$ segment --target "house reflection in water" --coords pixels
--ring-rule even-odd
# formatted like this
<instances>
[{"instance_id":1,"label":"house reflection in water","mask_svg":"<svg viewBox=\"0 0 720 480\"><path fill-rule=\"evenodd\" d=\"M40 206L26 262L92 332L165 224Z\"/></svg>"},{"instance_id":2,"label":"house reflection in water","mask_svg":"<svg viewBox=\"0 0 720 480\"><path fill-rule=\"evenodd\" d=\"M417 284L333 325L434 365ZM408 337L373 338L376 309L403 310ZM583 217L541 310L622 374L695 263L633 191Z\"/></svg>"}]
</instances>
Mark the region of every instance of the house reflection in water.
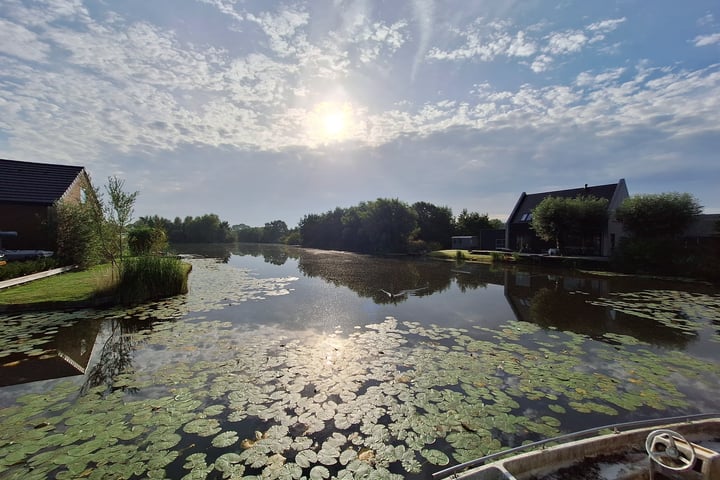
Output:
<instances>
[{"instance_id":1,"label":"house reflection in water","mask_svg":"<svg viewBox=\"0 0 720 480\"><path fill-rule=\"evenodd\" d=\"M590 275L560 273L549 271L518 271L506 270L505 275L504 290L505 296L517 320L534 323L540 326L573 332L600 340L607 341L603 336L608 333L630 336L647 343L680 349L694 340L694 336L662 324L651 318L641 318L605 306L593 305L593 300L611 297L615 293L626 291L626 287L622 282Z\"/></svg>"},{"instance_id":2,"label":"house reflection in water","mask_svg":"<svg viewBox=\"0 0 720 480\"><path fill-rule=\"evenodd\" d=\"M44 354L31 356L23 353L13 354L2 359L3 368L0 369L0 387L85 374L87 368L91 358L102 321L86 319L71 326L60 328L54 339L36 348L45 350Z\"/></svg>"}]
</instances>

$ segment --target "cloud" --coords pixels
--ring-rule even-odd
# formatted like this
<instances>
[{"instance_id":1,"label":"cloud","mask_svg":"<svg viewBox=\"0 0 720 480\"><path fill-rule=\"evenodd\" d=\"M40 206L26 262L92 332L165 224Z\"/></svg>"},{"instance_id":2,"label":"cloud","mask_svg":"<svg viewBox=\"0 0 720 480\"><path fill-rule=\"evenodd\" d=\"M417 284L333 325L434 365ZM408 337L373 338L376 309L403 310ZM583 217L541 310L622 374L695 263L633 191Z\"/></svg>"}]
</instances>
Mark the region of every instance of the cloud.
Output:
<instances>
[{"instance_id":1,"label":"cloud","mask_svg":"<svg viewBox=\"0 0 720 480\"><path fill-rule=\"evenodd\" d=\"M418 69L424 58L426 53L432 36L435 13L435 5L433 0L413 0L412 4L415 23L417 25L418 35L417 49L413 60L411 72L411 79L415 79Z\"/></svg>"},{"instance_id":2,"label":"cloud","mask_svg":"<svg viewBox=\"0 0 720 480\"><path fill-rule=\"evenodd\" d=\"M24 60L36 62L43 62L47 60L50 50L50 46L39 39L38 35L25 27L0 18L0 54L12 56Z\"/></svg>"},{"instance_id":3,"label":"cloud","mask_svg":"<svg viewBox=\"0 0 720 480\"><path fill-rule=\"evenodd\" d=\"M552 55L562 55L579 52L589 40L587 36L582 31L568 31L566 32L560 32L551 34L547 39L547 46L542 50Z\"/></svg>"},{"instance_id":4,"label":"cloud","mask_svg":"<svg viewBox=\"0 0 720 480\"><path fill-rule=\"evenodd\" d=\"M308 24L309 19L309 15L306 11L299 9L285 9L276 14L272 14L268 12L264 12L258 15L246 14L246 20L257 23L269 38L271 50L282 57L286 57L298 53L298 46L295 42L299 42L304 45L305 41L304 37L301 32L301 28Z\"/></svg>"},{"instance_id":5,"label":"cloud","mask_svg":"<svg viewBox=\"0 0 720 480\"><path fill-rule=\"evenodd\" d=\"M198 16L209 13L224 34L205 36L177 28L177 18L160 23L101 3L88 14L80 1L6 1L0 8L0 146L4 157L85 164L98 179L119 171L140 188L150 205L181 205L184 197L215 198L220 178L236 202L252 204L272 187L249 178L271 178L280 190L276 199L266 201L279 211L318 211L318 205L353 204L344 193L359 201L382 195L445 202L442 194L479 199L478 190L496 191L521 177L529 182L551 174L572 183L580 167L590 183L601 177L612 181L622 176L703 171L702 177L718 170L711 163L720 135L720 64L688 69L656 57L641 62L625 49L622 57L599 55L611 39L622 49L621 27L629 22L621 16L558 26L544 20L519 24L517 18L475 18L440 10L427 1L383 10L368 0L326 4L254 5L249 2L225 0L197 1ZM307 127L321 102L342 106L349 114L342 141L330 141ZM679 39L680 48L718 44L715 34ZM155 185L144 178L168 176ZM303 205L288 205L288 198L302 199ZM436 170L438 158L443 159L443 171Z\"/></svg>"},{"instance_id":6,"label":"cloud","mask_svg":"<svg viewBox=\"0 0 720 480\"><path fill-rule=\"evenodd\" d=\"M708 46L720 43L720 33L713 33L715 34L700 35L695 37L693 41L696 47Z\"/></svg>"},{"instance_id":7,"label":"cloud","mask_svg":"<svg viewBox=\"0 0 720 480\"><path fill-rule=\"evenodd\" d=\"M457 30L457 35L464 40L460 45L446 49L434 47L428 51L427 58L431 60L444 61L463 61L471 59L484 62L490 62L500 58L522 58L537 55L529 64L532 72L539 73L550 69L557 57L580 53L587 45L600 42L605 39L604 35L618 28L627 19L623 18L607 19L590 24L583 29L543 32L549 25L536 24L527 28L514 31L512 22L495 20L487 21L482 18L478 18L464 29Z\"/></svg>"},{"instance_id":8,"label":"cloud","mask_svg":"<svg viewBox=\"0 0 720 480\"><path fill-rule=\"evenodd\" d=\"M626 21L626 17L623 17L615 19L608 19L592 23L586 27L586 30L593 32L607 33L613 31Z\"/></svg>"}]
</instances>

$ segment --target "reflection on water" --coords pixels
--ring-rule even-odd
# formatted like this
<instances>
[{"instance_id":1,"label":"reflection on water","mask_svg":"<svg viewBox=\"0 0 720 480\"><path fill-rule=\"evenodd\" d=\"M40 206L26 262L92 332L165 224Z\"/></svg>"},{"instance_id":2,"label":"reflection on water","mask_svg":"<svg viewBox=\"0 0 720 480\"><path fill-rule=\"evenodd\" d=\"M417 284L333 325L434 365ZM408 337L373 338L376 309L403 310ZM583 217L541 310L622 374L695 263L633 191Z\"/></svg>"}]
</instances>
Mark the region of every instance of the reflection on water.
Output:
<instances>
[{"instance_id":1,"label":"reflection on water","mask_svg":"<svg viewBox=\"0 0 720 480\"><path fill-rule=\"evenodd\" d=\"M30 348L16 348L13 353L8 353L0 358L0 387L85 374L92 355L101 321L96 319L88 319L87 321L66 326L56 325L50 325L45 331L37 331L32 333L20 332L13 340L16 347L24 344ZM14 315L15 319L23 317Z\"/></svg>"},{"instance_id":2,"label":"reflection on water","mask_svg":"<svg viewBox=\"0 0 720 480\"><path fill-rule=\"evenodd\" d=\"M340 252L331 252L272 245L237 244L233 245L183 245L177 251L214 257L226 264L232 256L235 263L243 265L243 258L261 258L268 266L284 266L291 260L304 277L322 279L327 286L347 288L360 298L369 299L375 304L401 307L413 297L428 297L439 309L456 310L463 307L469 319L475 313L454 295L442 295L451 290L467 296L492 284L502 287L506 302L517 320L534 323L542 327L570 331L608 342L608 334L626 335L653 345L683 349L696 340L699 332L680 328L668 322L660 323L651 315L639 316L611 306L598 305L596 301L620 293L643 291L684 291L716 293L715 289L706 285L624 277L606 277L572 271L550 270L521 266L515 267L410 259L384 258ZM5 341L25 342L27 334L37 338L30 353L5 353L0 366L0 386L85 374L102 320L94 318L58 328L52 324L47 332L12 335ZM133 348L129 334L150 326L149 320L138 321L131 318L107 320L98 363L92 367L86 382L86 388L112 383L112 379L131 365ZM307 310L321 311L326 300L309 296ZM294 291L292 300L295 305L303 304L302 294ZM709 320L719 333L720 319L712 316ZM282 318L269 312L263 307L266 316L282 323Z\"/></svg>"},{"instance_id":3,"label":"reflection on water","mask_svg":"<svg viewBox=\"0 0 720 480\"><path fill-rule=\"evenodd\" d=\"M127 478L261 475L272 478L321 478L353 472L389 478L427 478L441 466L542 437L608 422L720 409L720 365L717 348L720 295L710 286L540 269L377 257L264 245L232 245L202 252L220 259L194 259L189 294L125 311L112 310L6 316L0 336L0 377L7 387L0 389L0 446L8 451L0 466L19 478L31 471L46 477L102 475ZM14 387L23 361L60 351L85 370L72 384L32 381ZM41 366L43 380L55 375L50 367Z\"/></svg>"}]
</instances>

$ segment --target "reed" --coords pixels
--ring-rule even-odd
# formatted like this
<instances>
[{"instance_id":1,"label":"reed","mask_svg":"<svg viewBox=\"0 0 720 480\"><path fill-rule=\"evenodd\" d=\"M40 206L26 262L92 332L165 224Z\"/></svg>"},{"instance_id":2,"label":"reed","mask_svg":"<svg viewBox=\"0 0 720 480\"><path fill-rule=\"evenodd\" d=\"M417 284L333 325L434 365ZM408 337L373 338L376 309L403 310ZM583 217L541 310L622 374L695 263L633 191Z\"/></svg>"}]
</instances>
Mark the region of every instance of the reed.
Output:
<instances>
[{"instance_id":1,"label":"reed","mask_svg":"<svg viewBox=\"0 0 720 480\"><path fill-rule=\"evenodd\" d=\"M115 294L119 303L126 304L134 304L149 300L173 296L178 294L187 293L188 288L187 281L190 266L176 258L156 256L143 256L139 257L129 258L124 260Z\"/></svg>"}]
</instances>

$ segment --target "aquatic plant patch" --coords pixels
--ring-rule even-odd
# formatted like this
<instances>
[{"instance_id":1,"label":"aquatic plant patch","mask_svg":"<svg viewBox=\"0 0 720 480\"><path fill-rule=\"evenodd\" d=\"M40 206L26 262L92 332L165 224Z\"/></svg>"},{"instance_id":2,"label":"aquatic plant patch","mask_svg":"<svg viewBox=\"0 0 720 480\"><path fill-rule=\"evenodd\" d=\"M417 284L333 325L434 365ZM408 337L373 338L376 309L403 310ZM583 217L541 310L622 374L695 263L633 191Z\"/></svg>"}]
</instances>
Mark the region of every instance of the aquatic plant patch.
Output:
<instances>
[{"instance_id":1,"label":"aquatic plant patch","mask_svg":"<svg viewBox=\"0 0 720 480\"><path fill-rule=\"evenodd\" d=\"M647 290L643 291L613 294L609 297L588 301L592 305L607 307L632 316L652 320L662 325L679 331L687 335L696 335L710 324L714 324L716 328L711 338L716 342L720 340L720 296L671 290Z\"/></svg>"},{"instance_id":2,"label":"aquatic plant patch","mask_svg":"<svg viewBox=\"0 0 720 480\"><path fill-rule=\"evenodd\" d=\"M292 332L270 327L258 327L249 332L244 325L192 318L131 334L134 345L140 345L135 366L118 376L115 390L95 386L78 398L76 383L62 382L46 393L22 396L14 406L0 410L0 447L6 453L0 460L0 469L7 478L166 478L249 477L278 478L357 478L369 475L400 479L499 450L513 441L550 436L573 427L564 423L569 414L612 416L637 409L692 409L691 401L672 380L677 374L719 395L718 368L678 352L663 356L638 343L613 345L568 332L545 330L525 322L510 322L499 328L446 328L388 319L359 329L346 336L309 331ZM159 355L163 361L143 361Z\"/></svg>"},{"instance_id":3,"label":"aquatic plant patch","mask_svg":"<svg viewBox=\"0 0 720 480\"><path fill-rule=\"evenodd\" d=\"M715 361L702 361L680 350L661 349L628 335L610 332L599 338L511 320L497 327L472 326L457 328L435 325L390 317L344 334L338 329L326 334L319 329L254 324L243 319L243 308L225 309L219 322L213 312L250 301L271 303L279 296L291 295L296 277L258 278L250 271L207 259L194 259L189 294L125 310L104 311L108 333L98 343L100 362L90 370L82 387L75 381L54 382L47 390L18 397L13 406L0 409L0 476L4 478L365 478L412 478L513 445L575 429L575 421L586 417L604 423L639 412L695 412L697 391L709 399L720 398L720 365ZM702 336L717 318L718 298L706 295L647 292L597 300L609 307L651 316L658 310L675 329ZM88 311L7 317L7 330L0 332L0 352L44 355L43 346L61 327L97 317L98 311ZM130 322L145 322L145 328L127 328Z\"/></svg>"}]
</instances>

